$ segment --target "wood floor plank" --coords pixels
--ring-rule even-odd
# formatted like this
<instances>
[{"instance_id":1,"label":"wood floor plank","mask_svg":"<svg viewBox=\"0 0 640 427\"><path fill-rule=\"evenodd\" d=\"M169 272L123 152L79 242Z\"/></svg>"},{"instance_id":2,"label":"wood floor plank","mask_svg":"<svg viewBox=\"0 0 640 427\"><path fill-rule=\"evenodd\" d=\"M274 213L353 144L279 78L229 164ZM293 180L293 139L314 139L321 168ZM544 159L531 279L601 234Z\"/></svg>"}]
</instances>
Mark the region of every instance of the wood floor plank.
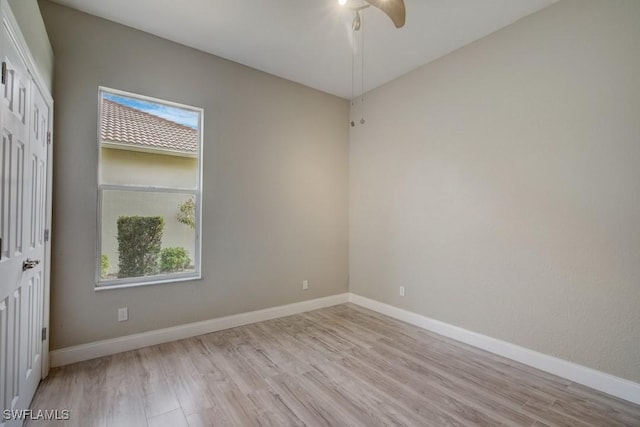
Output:
<instances>
[{"instance_id":1,"label":"wood floor plank","mask_svg":"<svg viewBox=\"0 0 640 427\"><path fill-rule=\"evenodd\" d=\"M214 409L209 409L197 412L187 416L187 422L190 427L228 427L233 426L232 422L225 417L221 415L221 411Z\"/></svg>"},{"instance_id":2,"label":"wood floor plank","mask_svg":"<svg viewBox=\"0 0 640 427\"><path fill-rule=\"evenodd\" d=\"M101 398L106 387L107 371L107 367L110 363L110 358L102 358L85 362L75 371L78 376L76 380L82 384L82 395L78 403L74 412L74 419L82 420L81 425L89 427L106 427L106 413L108 409L105 400Z\"/></svg>"},{"instance_id":3,"label":"wood floor plank","mask_svg":"<svg viewBox=\"0 0 640 427\"><path fill-rule=\"evenodd\" d=\"M211 387L211 392L218 397L220 401L220 405L227 416L231 420L233 425L242 426L273 425L267 418L261 416L260 411L240 388L233 382L219 383Z\"/></svg>"},{"instance_id":4,"label":"wood floor plank","mask_svg":"<svg viewBox=\"0 0 640 427\"><path fill-rule=\"evenodd\" d=\"M71 418L70 422L60 421L51 421L44 423L48 426L53 426L78 425L76 414L78 394L82 391L77 385L73 371L77 368L77 364L53 369L48 378L39 385L31 406L34 411L43 410L69 410ZM42 425L42 421L34 421L27 420L24 425L31 427Z\"/></svg>"},{"instance_id":5,"label":"wood floor plank","mask_svg":"<svg viewBox=\"0 0 640 427\"><path fill-rule=\"evenodd\" d=\"M351 352L357 359L366 361L373 367L383 372L391 373L392 377L402 382L405 387L417 394L422 398L434 401L434 394L441 402L442 406L463 404L469 407L471 413L478 411L485 414L484 419L491 425L502 423L510 423L520 425L527 425L536 421L518 412L520 405L515 401L506 399L486 388L481 389L468 382L454 381L448 376L439 374L437 370L419 363L412 363L406 360L399 360L398 356L391 359L378 356L374 353L369 353L365 359L364 354L356 351ZM394 360L393 365L388 360ZM475 424L481 424L479 419Z\"/></svg>"},{"instance_id":6,"label":"wood floor plank","mask_svg":"<svg viewBox=\"0 0 640 427\"><path fill-rule=\"evenodd\" d=\"M640 407L552 375L351 304L345 304L141 349L54 369L39 387L32 404L32 409L67 409L71 411L71 421L27 422L27 426L72 426L85 427L170 426L461 426L594 427L640 426Z\"/></svg>"},{"instance_id":7,"label":"wood floor plank","mask_svg":"<svg viewBox=\"0 0 640 427\"><path fill-rule=\"evenodd\" d=\"M550 404L533 399L522 406L522 411L534 417L540 418L545 423L553 426L580 427L593 427L593 425L579 420L561 412L552 409Z\"/></svg>"},{"instance_id":8,"label":"wood floor plank","mask_svg":"<svg viewBox=\"0 0 640 427\"><path fill-rule=\"evenodd\" d=\"M278 425L285 426L301 426L305 425L302 421L288 405L283 400L280 395L270 388L257 390L249 394L248 397L256 407L263 408L268 408L278 420Z\"/></svg>"},{"instance_id":9,"label":"wood floor plank","mask_svg":"<svg viewBox=\"0 0 640 427\"><path fill-rule=\"evenodd\" d=\"M180 408L180 404L175 393L175 385L173 382L173 376L160 379L148 379L142 384L143 391L142 395L145 413L148 418L154 417Z\"/></svg>"},{"instance_id":10,"label":"wood floor plank","mask_svg":"<svg viewBox=\"0 0 640 427\"><path fill-rule=\"evenodd\" d=\"M286 374L282 374L275 377L270 378L269 381L273 389L288 402L290 408L305 425L331 426L342 425L357 425L343 409L332 401L320 398L317 394L311 394L310 390L300 376L296 377Z\"/></svg>"},{"instance_id":11,"label":"wood floor plank","mask_svg":"<svg viewBox=\"0 0 640 427\"><path fill-rule=\"evenodd\" d=\"M325 393L352 413L359 422L366 426L385 425L434 425L431 421L427 422L418 411L410 406L411 402L402 402L398 400L399 396L390 397L387 393L381 392L378 387L374 387L341 367L333 366L335 370L339 371L340 375L327 375L326 365L324 371L317 369L306 373L305 377L314 382L319 389L325 388Z\"/></svg>"},{"instance_id":12,"label":"wood floor plank","mask_svg":"<svg viewBox=\"0 0 640 427\"><path fill-rule=\"evenodd\" d=\"M216 365L223 373L225 378L232 378L234 383L246 394L257 388L266 387L264 377L255 369L253 365L242 356L237 347L239 342L236 335L228 330L214 334L210 334L203 336L203 341L210 352L210 356Z\"/></svg>"},{"instance_id":13,"label":"wood floor plank","mask_svg":"<svg viewBox=\"0 0 640 427\"><path fill-rule=\"evenodd\" d=\"M222 371L216 365L212 359L210 351L205 344L202 337L198 336L182 340L188 356L195 367L197 372L202 375L215 376L221 379L224 377Z\"/></svg>"},{"instance_id":14,"label":"wood floor plank","mask_svg":"<svg viewBox=\"0 0 640 427\"><path fill-rule=\"evenodd\" d=\"M147 425L147 419L145 414L144 403L141 396L133 395L127 395L119 394L111 397L108 403L108 409L106 415L106 423L107 427L137 427ZM71 418L75 418L74 414Z\"/></svg>"},{"instance_id":15,"label":"wood floor plank","mask_svg":"<svg viewBox=\"0 0 640 427\"><path fill-rule=\"evenodd\" d=\"M619 413L629 417L632 419L640 419L640 405L629 405L629 403L623 400L603 393L578 384L570 384L567 388L567 392L576 399L580 399L586 406L595 408L602 412L607 412L611 411L615 413Z\"/></svg>"},{"instance_id":16,"label":"wood floor plank","mask_svg":"<svg viewBox=\"0 0 640 427\"><path fill-rule=\"evenodd\" d=\"M186 419L182 411L179 408L148 419L148 427L189 427Z\"/></svg>"},{"instance_id":17,"label":"wood floor plank","mask_svg":"<svg viewBox=\"0 0 640 427\"><path fill-rule=\"evenodd\" d=\"M191 375L180 376L174 377L174 388L176 396L184 414L187 415L212 408L213 404L207 384L202 375L193 372Z\"/></svg>"}]
</instances>

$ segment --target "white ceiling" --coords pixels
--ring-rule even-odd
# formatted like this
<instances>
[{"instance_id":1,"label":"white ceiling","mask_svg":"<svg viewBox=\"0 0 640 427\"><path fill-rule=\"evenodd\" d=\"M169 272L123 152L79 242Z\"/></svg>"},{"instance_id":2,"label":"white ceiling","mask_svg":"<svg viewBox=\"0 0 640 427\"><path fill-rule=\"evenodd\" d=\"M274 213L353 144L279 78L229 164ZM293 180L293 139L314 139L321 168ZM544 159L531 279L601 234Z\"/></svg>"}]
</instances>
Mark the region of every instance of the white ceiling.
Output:
<instances>
[{"instance_id":1,"label":"white ceiling","mask_svg":"<svg viewBox=\"0 0 640 427\"><path fill-rule=\"evenodd\" d=\"M336 0L67 0L53 0L58 3L172 40L344 98L351 98L351 81L351 27L352 13L339 5ZM365 26L365 90L375 88L420 66L487 35L553 3L558 0L405 0L408 21L403 29L396 29L388 18L378 9L370 8L364 12ZM361 86L358 77L355 86Z\"/></svg>"}]
</instances>

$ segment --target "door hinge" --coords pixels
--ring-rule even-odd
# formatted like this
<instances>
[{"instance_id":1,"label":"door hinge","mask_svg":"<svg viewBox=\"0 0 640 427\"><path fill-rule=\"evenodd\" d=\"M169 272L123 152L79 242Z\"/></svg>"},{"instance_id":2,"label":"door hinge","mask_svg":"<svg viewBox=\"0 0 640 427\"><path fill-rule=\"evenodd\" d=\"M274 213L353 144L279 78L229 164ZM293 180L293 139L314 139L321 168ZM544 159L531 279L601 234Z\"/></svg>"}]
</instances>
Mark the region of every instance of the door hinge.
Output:
<instances>
[{"instance_id":1,"label":"door hinge","mask_svg":"<svg viewBox=\"0 0 640 427\"><path fill-rule=\"evenodd\" d=\"M50 232L49 229L45 229L44 232L44 238L45 242L48 242L49 240L49 236Z\"/></svg>"},{"instance_id":2,"label":"door hinge","mask_svg":"<svg viewBox=\"0 0 640 427\"><path fill-rule=\"evenodd\" d=\"M47 144L51 144L51 132L47 132Z\"/></svg>"},{"instance_id":3,"label":"door hinge","mask_svg":"<svg viewBox=\"0 0 640 427\"><path fill-rule=\"evenodd\" d=\"M47 338L47 329L48 328L44 327L42 329L42 341L45 341Z\"/></svg>"},{"instance_id":4,"label":"door hinge","mask_svg":"<svg viewBox=\"0 0 640 427\"><path fill-rule=\"evenodd\" d=\"M4 84L6 83L7 63L3 61L2 64L2 68L1 83Z\"/></svg>"}]
</instances>

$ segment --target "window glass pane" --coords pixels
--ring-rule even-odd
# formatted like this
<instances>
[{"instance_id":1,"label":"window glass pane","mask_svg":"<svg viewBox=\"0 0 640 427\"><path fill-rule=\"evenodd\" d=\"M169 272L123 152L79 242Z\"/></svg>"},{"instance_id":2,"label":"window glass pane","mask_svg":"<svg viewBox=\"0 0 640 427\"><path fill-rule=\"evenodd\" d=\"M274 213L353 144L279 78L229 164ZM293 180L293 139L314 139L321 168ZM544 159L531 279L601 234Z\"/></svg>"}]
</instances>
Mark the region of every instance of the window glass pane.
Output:
<instances>
[{"instance_id":1,"label":"window glass pane","mask_svg":"<svg viewBox=\"0 0 640 427\"><path fill-rule=\"evenodd\" d=\"M104 189L102 193L102 200L101 280L195 272L194 262L196 253L195 212L195 195L187 193L178 193L114 190Z\"/></svg>"},{"instance_id":2,"label":"window glass pane","mask_svg":"<svg viewBox=\"0 0 640 427\"><path fill-rule=\"evenodd\" d=\"M200 225L196 221L196 201L200 204L202 109L113 90L100 88L98 116L100 163L99 167L100 223L100 256L97 263L99 286L124 285L135 285L168 280L199 277L199 243L196 239Z\"/></svg>"},{"instance_id":3,"label":"window glass pane","mask_svg":"<svg viewBox=\"0 0 640 427\"><path fill-rule=\"evenodd\" d=\"M200 142L200 116L199 112L154 101L105 92L101 92L100 124L101 184L156 186L165 186L195 189L198 183L198 158Z\"/></svg>"}]
</instances>

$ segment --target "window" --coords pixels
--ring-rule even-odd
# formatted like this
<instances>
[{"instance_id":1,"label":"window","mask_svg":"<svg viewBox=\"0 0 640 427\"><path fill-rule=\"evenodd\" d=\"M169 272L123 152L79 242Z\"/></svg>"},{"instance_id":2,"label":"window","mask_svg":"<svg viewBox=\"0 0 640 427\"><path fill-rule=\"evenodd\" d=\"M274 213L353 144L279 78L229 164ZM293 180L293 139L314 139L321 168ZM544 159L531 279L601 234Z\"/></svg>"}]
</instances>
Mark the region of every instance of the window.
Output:
<instances>
[{"instance_id":1,"label":"window","mask_svg":"<svg viewBox=\"0 0 640 427\"><path fill-rule=\"evenodd\" d=\"M99 147L98 192L98 255L96 265L96 289L155 284L200 278L200 251L202 143L202 109L101 87L99 93L98 143Z\"/></svg>"}]
</instances>

